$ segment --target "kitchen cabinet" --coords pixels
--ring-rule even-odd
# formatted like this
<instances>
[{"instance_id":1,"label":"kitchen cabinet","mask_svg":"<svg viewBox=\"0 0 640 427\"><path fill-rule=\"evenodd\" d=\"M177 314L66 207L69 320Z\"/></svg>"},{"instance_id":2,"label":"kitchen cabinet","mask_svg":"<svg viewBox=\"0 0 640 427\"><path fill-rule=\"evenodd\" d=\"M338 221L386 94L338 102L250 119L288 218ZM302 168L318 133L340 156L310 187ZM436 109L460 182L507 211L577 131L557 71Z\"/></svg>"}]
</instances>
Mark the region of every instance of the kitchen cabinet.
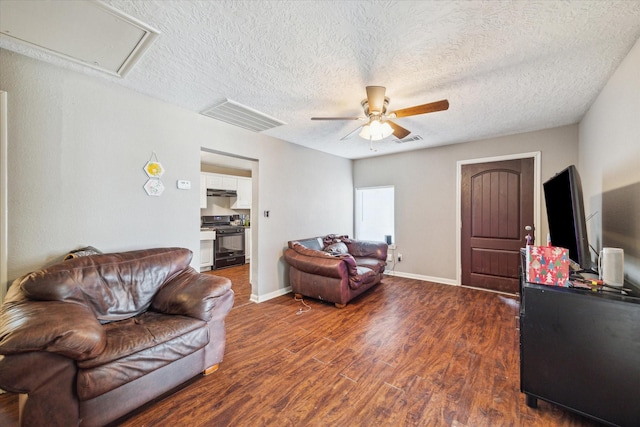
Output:
<instances>
[{"instance_id":1,"label":"kitchen cabinet","mask_svg":"<svg viewBox=\"0 0 640 427\"><path fill-rule=\"evenodd\" d=\"M222 189L222 176L217 174L203 173L206 179L206 188L213 189Z\"/></svg>"},{"instance_id":2,"label":"kitchen cabinet","mask_svg":"<svg viewBox=\"0 0 640 427\"><path fill-rule=\"evenodd\" d=\"M237 186L238 180L236 177L222 175L222 189L225 190L237 190Z\"/></svg>"},{"instance_id":3,"label":"kitchen cabinet","mask_svg":"<svg viewBox=\"0 0 640 427\"><path fill-rule=\"evenodd\" d=\"M237 197L230 208L234 209L251 209L252 195L252 182L251 178L240 177L236 178L237 182Z\"/></svg>"},{"instance_id":4,"label":"kitchen cabinet","mask_svg":"<svg viewBox=\"0 0 640 427\"><path fill-rule=\"evenodd\" d=\"M215 189L230 190L237 191L237 178L233 176L209 173L201 173L205 178L205 184L206 188L211 189Z\"/></svg>"},{"instance_id":5,"label":"kitchen cabinet","mask_svg":"<svg viewBox=\"0 0 640 427\"><path fill-rule=\"evenodd\" d=\"M202 209L206 209L207 207L207 194L206 179L206 175L204 174L200 174L200 208Z\"/></svg>"},{"instance_id":6,"label":"kitchen cabinet","mask_svg":"<svg viewBox=\"0 0 640 427\"><path fill-rule=\"evenodd\" d=\"M211 270L214 263L214 243L216 236L215 231L200 231L200 271Z\"/></svg>"}]
</instances>

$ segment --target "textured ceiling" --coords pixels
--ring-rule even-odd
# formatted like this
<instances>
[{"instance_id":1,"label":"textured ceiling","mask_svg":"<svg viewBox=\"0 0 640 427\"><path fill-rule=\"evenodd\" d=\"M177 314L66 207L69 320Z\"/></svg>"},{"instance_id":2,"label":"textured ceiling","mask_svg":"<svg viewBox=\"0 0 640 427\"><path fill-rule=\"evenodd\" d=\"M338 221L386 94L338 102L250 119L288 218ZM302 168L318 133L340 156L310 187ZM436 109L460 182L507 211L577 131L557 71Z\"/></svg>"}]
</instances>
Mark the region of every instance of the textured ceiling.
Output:
<instances>
[{"instance_id":1,"label":"textured ceiling","mask_svg":"<svg viewBox=\"0 0 640 427\"><path fill-rule=\"evenodd\" d=\"M119 79L30 49L3 38L0 46L105 79L199 113L227 98L288 123L263 133L291 142L348 158L361 158L577 123L640 35L640 1L178 1L112 0L104 2L161 31L159 37L125 78ZM395 120L423 140L396 144L392 137L374 144L375 151L370 151L369 142L357 136L343 142L339 139L359 126L359 122L310 121L311 116L360 116L366 85L385 85L392 110L448 98L450 110Z\"/></svg>"}]
</instances>

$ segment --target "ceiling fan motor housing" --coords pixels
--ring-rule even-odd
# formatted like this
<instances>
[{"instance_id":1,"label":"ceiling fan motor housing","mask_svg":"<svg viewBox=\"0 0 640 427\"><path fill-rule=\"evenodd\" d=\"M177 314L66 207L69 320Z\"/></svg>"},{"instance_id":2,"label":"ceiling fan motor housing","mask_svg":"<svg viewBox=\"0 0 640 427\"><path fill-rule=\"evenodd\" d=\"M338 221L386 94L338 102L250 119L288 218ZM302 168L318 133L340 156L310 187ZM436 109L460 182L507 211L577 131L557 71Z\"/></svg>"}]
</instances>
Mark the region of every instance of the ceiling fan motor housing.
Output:
<instances>
[{"instance_id":1,"label":"ceiling fan motor housing","mask_svg":"<svg viewBox=\"0 0 640 427\"><path fill-rule=\"evenodd\" d=\"M377 116L381 116L385 115L388 109L389 101L390 101L388 97L385 97L383 102L382 111L379 112L375 111L369 111L369 102L367 98L366 98L361 101L361 105L363 109L365 114L367 117L371 117L372 115Z\"/></svg>"}]
</instances>

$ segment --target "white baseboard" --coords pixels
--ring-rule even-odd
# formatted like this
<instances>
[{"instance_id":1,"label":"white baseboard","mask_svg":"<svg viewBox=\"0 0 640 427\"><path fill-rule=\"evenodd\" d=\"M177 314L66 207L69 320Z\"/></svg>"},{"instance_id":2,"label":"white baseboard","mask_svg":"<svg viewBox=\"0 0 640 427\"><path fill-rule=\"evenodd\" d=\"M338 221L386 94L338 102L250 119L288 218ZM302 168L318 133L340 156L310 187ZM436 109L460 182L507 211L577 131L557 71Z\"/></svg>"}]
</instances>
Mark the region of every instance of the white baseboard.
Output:
<instances>
[{"instance_id":1,"label":"white baseboard","mask_svg":"<svg viewBox=\"0 0 640 427\"><path fill-rule=\"evenodd\" d=\"M282 289L277 290L268 294L259 296L255 294L251 294L250 301L256 303L264 302L265 301L290 293L293 289L289 286Z\"/></svg>"},{"instance_id":2,"label":"white baseboard","mask_svg":"<svg viewBox=\"0 0 640 427\"><path fill-rule=\"evenodd\" d=\"M455 280L435 277L430 276L418 275L410 273L397 272L391 271L385 271L386 275L401 277L431 282L448 285L457 286L461 286ZM495 293L505 295L512 296L515 294L509 292L497 291L489 289L468 286L464 286L465 288Z\"/></svg>"},{"instance_id":3,"label":"white baseboard","mask_svg":"<svg viewBox=\"0 0 640 427\"><path fill-rule=\"evenodd\" d=\"M459 285L455 279L449 279L437 277L421 275L411 273L407 273L395 271L385 271L384 274L388 275L425 281L448 285L459 286Z\"/></svg>"}]
</instances>

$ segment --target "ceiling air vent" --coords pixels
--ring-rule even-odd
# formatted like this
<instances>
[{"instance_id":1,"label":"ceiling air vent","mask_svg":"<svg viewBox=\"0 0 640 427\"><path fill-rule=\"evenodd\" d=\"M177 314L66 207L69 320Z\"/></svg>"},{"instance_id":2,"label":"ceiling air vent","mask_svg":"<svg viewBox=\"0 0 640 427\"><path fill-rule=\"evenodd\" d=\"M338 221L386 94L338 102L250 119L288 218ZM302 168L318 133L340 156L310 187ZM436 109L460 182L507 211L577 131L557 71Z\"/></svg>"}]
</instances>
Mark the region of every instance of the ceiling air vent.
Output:
<instances>
[{"instance_id":1,"label":"ceiling air vent","mask_svg":"<svg viewBox=\"0 0 640 427\"><path fill-rule=\"evenodd\" d=\"M286 123L233 101L227 99L220 104L201 112L204 115L227 123L236 126L253 131L258 132L264 131L272 128L286 124Z\"/></svg>"},{"instance_id":2,"label":"ceiling air vent","mask_svg":"<svg viewBox=\"0 0 640 427\"><path fill-rule=\"evenodd\" d=\"M398 143L404 143L422 140L424 139L420 136L418 135L414 135L416 136L409 137L402 139L397 139L393 140L393 142Z\"/></svg>"}]
</instances>

